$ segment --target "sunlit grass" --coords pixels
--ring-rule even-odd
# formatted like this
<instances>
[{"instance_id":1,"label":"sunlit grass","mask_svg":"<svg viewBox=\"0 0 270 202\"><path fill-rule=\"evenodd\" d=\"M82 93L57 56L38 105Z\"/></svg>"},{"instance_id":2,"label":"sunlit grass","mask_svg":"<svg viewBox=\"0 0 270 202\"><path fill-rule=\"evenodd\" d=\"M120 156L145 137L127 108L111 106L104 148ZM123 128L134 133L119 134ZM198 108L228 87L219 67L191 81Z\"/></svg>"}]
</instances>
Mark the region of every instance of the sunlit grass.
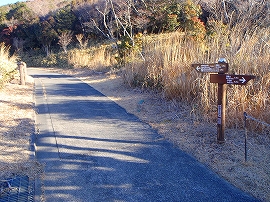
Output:
<instances>
[{"instance_id":1,"label":"sunlit grass","mask_svg":"<svg viewBox=\"0 0 270 202\"><path fill-rule=\"evenodd\" d=\"M178 32L153 36L144 37L144 46L143 51L145 59L138 62L138 58L134 58L133 62L126 64L124 74L125 80L131 85L139 85L146 87L158 88L167 98L189 102L195 110L201 112L205 117L214 120L216 115L217 89L217 85L209 82L209 73L198 73L191 66L192 63L216 63L220 57L226 58L229 65L229 74L251 74L256 76L255 80L250 82L245 86L228 85L227 96L227 112L228 114L227 125L237 127L242 125L244 111L269 123L270 121L270 61L270 50L269 41L270 29L265 28L256 30L253 33L239 34L244 32L244 27L238 26L232 29L226 28L221 29L216 22L211 22L215 24L215 35L207 38L204 43L198 43L186 38L184 33Z\"/></svg>"},{"instance_id":2,"label":"sunlit grass","mask_svg":"<svg viewBox=\"0 0 270 202\"><path fill-rule=\"evenodd\" d=\"M9 47L5 46L4 44L0 44L0 88L14 76L17 66L16 60L18 59L16 55L10 56L9 51L10 50Z\"/></svg>"},{"instance_id":3,"label":"sunlit grass","mask_svg":"<svg viewBox=\"0 0 270 202\"><path fill-rule=\"evenodd\" d=\"M108 45L102 45L98 46L90 47L86 49L74 49L68 53L68 63L75 67L76 68L87 68L92 70L99 71L106 69L116 64L116 62L113 56L113 53L110 46Z\"/></svg>"}]
</instances>

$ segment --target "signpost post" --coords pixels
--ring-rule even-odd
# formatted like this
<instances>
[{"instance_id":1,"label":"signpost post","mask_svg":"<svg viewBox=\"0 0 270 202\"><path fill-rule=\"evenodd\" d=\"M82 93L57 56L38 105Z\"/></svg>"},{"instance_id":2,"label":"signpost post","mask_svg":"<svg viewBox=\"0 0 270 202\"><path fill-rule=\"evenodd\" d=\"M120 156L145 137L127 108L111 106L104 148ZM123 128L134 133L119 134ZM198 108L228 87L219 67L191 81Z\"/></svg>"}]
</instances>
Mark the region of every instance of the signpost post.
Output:
<instances>
[{"instance_id":1,"label":"signpost post","mask_svg":"<svg viewBox=\"0 0 270 202\"><path fill-rule=\"evenodd\" d=\"M20 85L25 85L26 81L26 73L27 75L26 70L26 63L22 62L19 62L17 63L20 74Z\"/></svg>"},{"instance_id":2,"label":"signpost post","mask_svg":"<svg viewBox=\"0 0 270 202\"><path fill-rule=\"evenodd\" d=\"M210 64L192 64L192 68L193 66L198 72L205 73L219 73L217 74L210 74L210 83L217 83L218 85L218 91L217 112L217 139L218 143L224 143L225 141L225 122L226 100L226 88L227 88L225 84L242 85L246 85L246 83L250 80L255 78L255 76L251 75L234 75L224 74L228 72L228 64L225 59L221 58L218 63Z\"/></svg>"}]
</instances>

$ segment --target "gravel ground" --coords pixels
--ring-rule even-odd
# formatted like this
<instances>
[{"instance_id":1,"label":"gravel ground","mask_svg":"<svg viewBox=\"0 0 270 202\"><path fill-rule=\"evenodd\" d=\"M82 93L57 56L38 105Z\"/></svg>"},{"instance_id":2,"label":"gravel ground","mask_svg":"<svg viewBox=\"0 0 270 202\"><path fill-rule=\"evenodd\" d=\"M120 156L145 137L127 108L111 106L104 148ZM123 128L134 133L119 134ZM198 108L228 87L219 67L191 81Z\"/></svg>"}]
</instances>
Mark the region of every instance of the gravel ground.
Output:
<instances>
[{"instance_id":1,"label":"gravel ground","mask_svg":"<svg viewBox=\"0 0 270 202\"><path fill-rule=\"evenodd\" d=\"M33 180L42 173L42 165L35 161L33 154L29 149L31 136L34 132L35 127L34 114L33 89L33 82L28 82L26 86L18 85L19 81L16 79L11 82L13 83L6 84L4 88L0 90L0 162L0 180L21 175L27 175Z\"/></svg>"},{"instance_id":2,"label":"gravel ground","mask_svg":"<svg viewBox=\"0 0 270 202\"><path fill-rule=\"evenodd\" d=\"M190 107L184 104L166 100L160 94L145 90L130 88L123 83L120 77L114 74L93 73L87 70L69 70L49 69L52 71L73 75L81 79L95 88L123 107L129 112L134 114L144 121L148 123L162 135L176 146L192 155L220 175L239 188L266 202L270 201L270 142L269 133L256 135L249 133L248 144L248 162L244 161L244 136L245 134L243 129L226 129L226 144L217 144L216 139L216 127L215 123L208 123L198 117ZM34 115L33 84L29 81L26 86L19 86L16 81L6 85L4 89L0 90L0 111L2 116L0 116L0 150L1 154L0 159L0 179L4 179L13 175L25 174L32 178L40 177L42 173L42 165L35 161L31 156L31 152L29 152L29 140L31 135L34 131Z\"/></svg>"}]
</instances>

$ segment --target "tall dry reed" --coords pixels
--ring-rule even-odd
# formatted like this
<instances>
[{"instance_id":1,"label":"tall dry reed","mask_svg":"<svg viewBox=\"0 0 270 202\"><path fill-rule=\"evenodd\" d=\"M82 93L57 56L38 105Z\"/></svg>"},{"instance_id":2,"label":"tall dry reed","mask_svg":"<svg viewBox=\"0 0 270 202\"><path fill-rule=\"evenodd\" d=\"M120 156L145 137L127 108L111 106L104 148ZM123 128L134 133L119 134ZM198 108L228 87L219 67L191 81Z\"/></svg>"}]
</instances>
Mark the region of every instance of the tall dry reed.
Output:
<instances>
[{"instance_id":1,"label":"tall dry reed","mask_svg":"<svg viewBox=\"0 0 270 202\"><path fill-rule=\"evenodd\" d=\"M110 67L116 64L116 62L113 55L112 47L108 45L99 45L101 46L96 46L85 49L75 49L69 52L68 55L68 63L75 67L81 67L91 69L96 71L100 71Z\"/></svg>"},{"instance_id":2,"label":"tall dry reed","mask_svg":"<svg viewBox=\"0 0 270 202\"><path fill-rule=\"evenodd\" d=\"M245 86L228 85L227 96L227 112L229 117L227 120L227 125L237 127L242 125L243 121L243 112L246 111L250 114L269 123L270 121L270 61L270 29L266 28L254 30L250 33L246 31L245 27L237 26L232 29L221 24L221 23L213 21L212 25L216 34L208 38L204 43L200 43L190 40L185 37L184 33L178 32L149 37L145 37L143 51L145 60L138 61L137 59L125 65L124 77L130 85L141 85L147 87L157 87L163 92L165 96L171 99L176 99L188 102L192 105L194 109L201 112L208 118L213 119L216 115L217 85L210 83L209 74L197 73L191 66L192 63L216 63L220 57L225 57L229 65L229 74L249 74L256 75L256 79L250 82Z\"/></svg>"},{"instance_id":3,"label":"tall dry reed","mask_svg":"<svg viewBox=\"0 0 270 202\"><path fill-rule=\"evenodd\" d=\"M16 72L17 65L16 60L17 62L18 57L14 55L10 56L10 47L6 46L2 43L1 45L0 43L0 88L2 87L4 83L9 81L14 75Z\"/></svg>"}]
</instances>

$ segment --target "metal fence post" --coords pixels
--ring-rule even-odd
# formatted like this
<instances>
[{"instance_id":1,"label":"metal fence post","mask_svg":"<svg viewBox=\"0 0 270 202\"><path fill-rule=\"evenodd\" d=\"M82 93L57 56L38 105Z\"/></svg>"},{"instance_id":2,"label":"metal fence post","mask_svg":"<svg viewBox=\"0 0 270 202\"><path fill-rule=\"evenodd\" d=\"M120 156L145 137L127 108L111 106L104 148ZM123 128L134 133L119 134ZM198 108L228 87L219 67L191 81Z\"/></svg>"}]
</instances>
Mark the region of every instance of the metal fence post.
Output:
<instances>
[{"instance_id":1,"label":"metal fence post","mask_svg":"<svg viewBox=\"0 0 270 202\"><path fill-rule=\"evenodd\" d=\"M244 112L244 121L245 135L245 162L247 162L247 114L248 113Z\"/></svg>"}]
</instances>

